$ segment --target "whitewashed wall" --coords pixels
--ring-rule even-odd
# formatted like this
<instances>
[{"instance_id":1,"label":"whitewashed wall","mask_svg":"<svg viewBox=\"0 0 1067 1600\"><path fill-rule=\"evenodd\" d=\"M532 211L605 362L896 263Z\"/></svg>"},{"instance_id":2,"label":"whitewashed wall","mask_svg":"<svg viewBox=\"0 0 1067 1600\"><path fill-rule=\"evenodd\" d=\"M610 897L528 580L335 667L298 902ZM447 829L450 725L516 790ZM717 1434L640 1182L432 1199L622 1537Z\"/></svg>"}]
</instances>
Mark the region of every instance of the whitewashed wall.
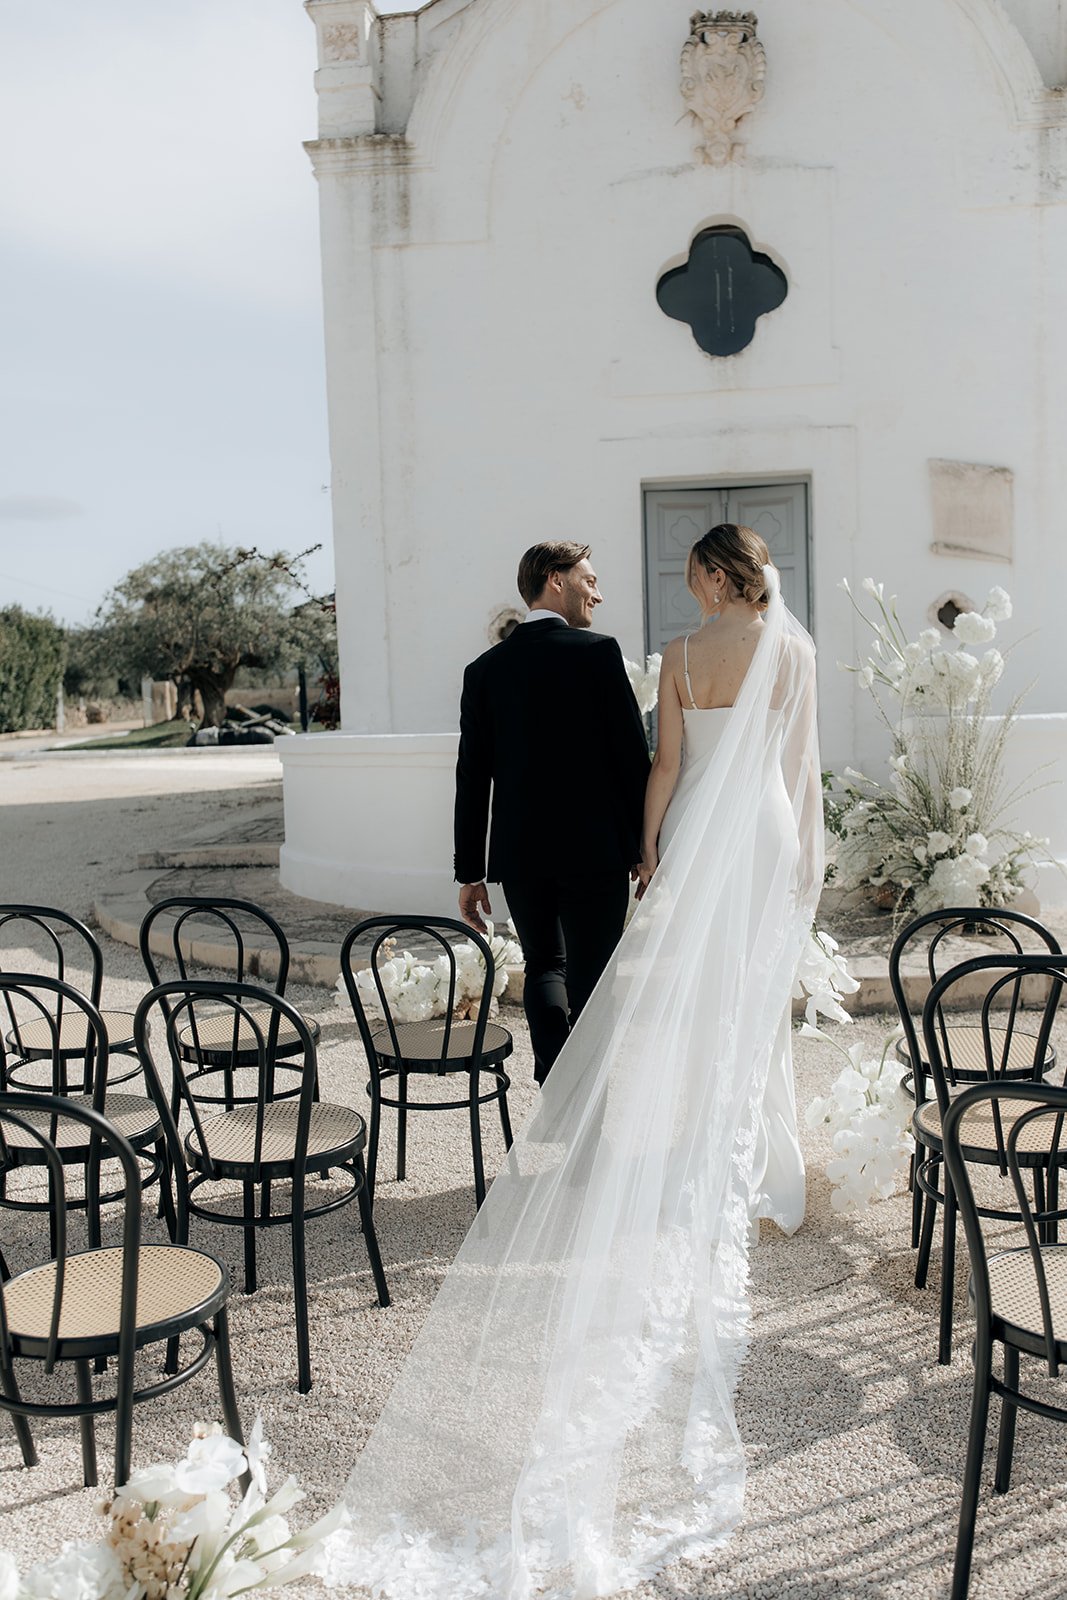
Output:
<instances>
[{"instance_id":1,"label":"whitewashed wall","mask_svg":"<svg viewBox=\"0 0 1067 1600\"><path fill-rule=\"evenodd\" d=\"M1016 604L1009 688L1037 679L1028 710L1063 711L1059 602L1067 575L1067 451L1067 125L1063 108L1064 12L1057 0L818 0L763 0L757 12L768 59L765 101L743 125L746 158L720 170L699 162L677 86L693 0L436 0L416 15L378 20L366 0L310 0L319 39L321 138L309 147L320 182L343 704L347 734L430 735L454 730L462 666L485 646L490 619L515 600L514 571L521 550L543 536L590 539L606 599L597 619L635 657L643 650L642 485L808 478L811 488L814 627L820 650L824 756L828 764L877 762L878 734L837 665L858 641L838 580L874 574L900 593L906 623L925 625L927 606L951 589L981 599L992 582L1010 589ZM711 359L656 305L655 286L703 227L735 222L787 272L790 295L738 357ZM932 457L1004 466L1014 473L1014 559L1010 565L934 554L928 462ZM290 796L287 776L286 880L299 891L302 867L321 845L312 808ZM334 783L358 815L360 791L338 743ZM440 821L426 829L426 851L440 851Z\"/></svg>"}]
</instances>

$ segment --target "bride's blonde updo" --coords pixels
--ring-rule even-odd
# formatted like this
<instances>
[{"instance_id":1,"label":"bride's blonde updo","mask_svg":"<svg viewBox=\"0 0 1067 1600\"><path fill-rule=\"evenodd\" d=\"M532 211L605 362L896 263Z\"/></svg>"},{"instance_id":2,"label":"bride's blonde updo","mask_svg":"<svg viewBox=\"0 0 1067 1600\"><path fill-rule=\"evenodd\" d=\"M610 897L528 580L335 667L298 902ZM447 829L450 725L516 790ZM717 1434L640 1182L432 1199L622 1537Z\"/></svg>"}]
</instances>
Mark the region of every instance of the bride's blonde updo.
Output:
<instances>
[{"instance_id":1,"label":"bride's blonde updo","mask_svg":"<svg viewBox=\"0 0 1067 1600\"><path fill-rule=\"evenodd\" d=\"M698 565L709 574L722 569L737 595L752 605L766 606L769 600L763 567L771 564L770 552L763 539L751 527L724 522L713 527L694 544L689 553L686 570L686 585L691 588L693 575Z\"/></svg>"}]
</instances>

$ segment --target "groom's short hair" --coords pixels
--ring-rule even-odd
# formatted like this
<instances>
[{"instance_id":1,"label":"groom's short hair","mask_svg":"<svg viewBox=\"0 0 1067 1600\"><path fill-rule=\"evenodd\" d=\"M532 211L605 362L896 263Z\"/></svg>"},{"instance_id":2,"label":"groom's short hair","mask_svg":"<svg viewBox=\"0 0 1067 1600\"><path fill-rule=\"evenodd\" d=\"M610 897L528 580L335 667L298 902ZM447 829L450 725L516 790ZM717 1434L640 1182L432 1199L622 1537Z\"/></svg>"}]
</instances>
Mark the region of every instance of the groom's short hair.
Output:
<instances>
[{"instance_id":1,"label":"groom's short hair","mask_svg":"<svg viewBox=\"0 0 1067 1600\"><path fill-rule=\"evenodd\" d=\"M570 570L590 555L591 546L571 541L547 541L536 545L527 550L521 559L518 570L517 585L519 592L527 606L532 606L542 593L552 572Z\"/></svg>"}]
</instances>

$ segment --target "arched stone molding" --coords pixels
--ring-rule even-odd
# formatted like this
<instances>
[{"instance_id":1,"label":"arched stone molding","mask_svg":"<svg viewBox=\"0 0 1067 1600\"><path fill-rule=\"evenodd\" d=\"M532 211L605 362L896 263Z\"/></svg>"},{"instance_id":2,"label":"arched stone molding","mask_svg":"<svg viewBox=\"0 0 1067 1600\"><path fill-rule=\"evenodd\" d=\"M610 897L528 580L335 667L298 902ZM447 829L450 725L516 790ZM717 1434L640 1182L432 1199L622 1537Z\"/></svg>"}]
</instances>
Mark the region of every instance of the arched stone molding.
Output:
<instances>
[{"instance_id":1,"label":"arched stone molding","mask_svg":"<svg viewBox=\"0 0 1067 1600\"><path fill-rule=\"evenodd\" d=\"M409 171L431 169L461 156L468 178L464 207L453 210L451 231L456 239L485 237L487 226L482 207L492 185L497 153L513 114L542 71L592 21L625 4L625 0L546 0L533 7L522 0L433 0L416 15L420 81L404 137ZM927 97L940 101L946 123L967 139L970 128L989 130L990 108L996 106L1005 131L1067 124L1067 98L1045 85L1028 45L998 0L898 0L889 8L880 0L836 0L842 19L861 17L871 30L870 49L890 42L913 64L914 84L925 83ZM683 0L671 34L671 19L657 10L656 30L672 35L659 60L649 59L649 73L664 106L664 122L673 135L669 159L683 166L692 159L677 101L677 61L684 39L689 0ZM767 118L774 114L774 45L786 26L801 27L784 0L763 0L760 27L769 52ZM753 125L753 160L766 147L763 113ZM968 57L989 90L988 104L975 95L975 73L960 69ZM375 145L370 140L354 161L362 169L375 166ZM493 49L494 37L504 28L513 34L507 52ZM834 0L820 0L827 12Z\"/></svg>"},{"instance_id":2,"label":"arched stone molding","mask_svg":"<svg viewBox=\"0 0 1067 1600\"><path fill-rule=\"evenodd\" d=\"M432 163L442 130L468 73L496 30L522 20L521 14L537 12L536 30L546 42L542 53L525 59L520 51L513 52L516 71L534 75L545 57L593 15L610 7L616 0L571 0L548 8L524 5L524 0L432 0L418 12L419 27L429 43L438 31L446 36L436 51L417 98L408 129L408 138ZM1049 93L1031 49L1000 0L912 0L889 7L860 0L846 0L846 6L868 15L877 28L905 43L912 40L917 54L930 54L931 28L939 11L950 21L957 14L980 42L991 74L1006 90L1020 125L1063 119L1063 96ZM773 77L774 0L765 0L761 9L761 33L771 41L770 71ZM684 40L688 2L683 3L676 17L679 54ZM660 12L659 24L667 27L671 20ZM554 29L551 19L558 15L560 24Z\"/></svg>"}]
</instances>

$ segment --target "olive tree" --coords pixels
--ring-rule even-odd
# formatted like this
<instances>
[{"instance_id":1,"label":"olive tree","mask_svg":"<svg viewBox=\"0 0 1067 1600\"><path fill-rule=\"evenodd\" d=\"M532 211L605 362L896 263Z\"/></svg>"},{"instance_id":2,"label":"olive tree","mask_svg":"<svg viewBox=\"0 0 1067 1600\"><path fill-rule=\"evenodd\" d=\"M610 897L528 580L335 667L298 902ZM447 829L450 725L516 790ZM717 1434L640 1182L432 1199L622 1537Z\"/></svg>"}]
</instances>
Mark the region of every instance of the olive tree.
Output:
<instances>
[{"instance_id":1,"label":"olive tree","mask_svg":"<svg viewBox=\"0 0 1067 1600\"><path fill-rule=\"evenodd\" d=\"M293 665L300 651L302 627L294 623L294 601L305 591L299 557L206 543L165 552L127 574L105 600L97 615L97 632L113 672L121 676L171 679L178 688L180 714L188 714L194 690L200 694L206 726L218 726L225 717L225 695L240 667L267 669Z\"/></svg>"}]
</instances>

